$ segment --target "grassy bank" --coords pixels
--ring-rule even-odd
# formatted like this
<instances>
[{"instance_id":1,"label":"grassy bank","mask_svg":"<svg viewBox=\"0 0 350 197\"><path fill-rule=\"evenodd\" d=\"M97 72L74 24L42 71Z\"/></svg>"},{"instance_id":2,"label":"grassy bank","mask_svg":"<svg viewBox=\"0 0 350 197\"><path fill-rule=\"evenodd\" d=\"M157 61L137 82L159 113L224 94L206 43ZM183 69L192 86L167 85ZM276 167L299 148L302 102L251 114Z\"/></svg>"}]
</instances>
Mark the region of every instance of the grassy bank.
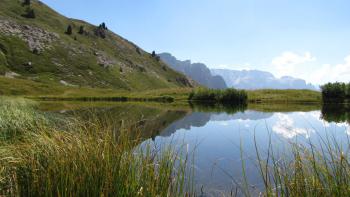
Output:
<instances>
[{"instance_id":1,"label":"grassy bank","mask_svg":"<svg viewBox=\"0 0 350 197\"><path fill-rule=\"evenodd\" d=\"M137 148L142 139L126 128L115 130L99 121L92 120L85 122L73 118L67 119L59 118L38 112L36 103L24 99L0 98L0 105L0 167L0 195L17 196L83 196L87 195L96 196L182 196L189 187L186 177L185 166L188 161L186 155L181 152L175 152L169 148L163 149L159 155L148 146Z\"/></svg>"},{"instance_id":2,"label":"grassy bank","mask_svg":"<svg viewBox=\"0 0 350 197\"><path fill-rule=\"evenodd\" d=\"M261 90L247 91L248 95L248 98L249 102L254 103L272 103L270 102L279 103L320 103L322 99L321 98L321 93L316 91L308 90L280 90L264 89L266 90Z\"/></svg>"},{"instance_id":3,"label":"grassy bank","mask_svg":"<svg viewBox=\"0 0 350 197\"><path fill-rule=\"evenodd\" d=\"M50 100L100 100L104 101L125 99L125 97L129 100L133 101L162 100L172 99L176 102L180 102L187 101L189 96L193 89L189 88L171 88L154 90L136 91L131 91L111 89L105 89L82 87L77 87L61 86L53 84L45 84L23 79L11 79L3 77L0 77L0 95L12 95L23 96L38 99L38 98ZM256 90L252 91L247 91L248 97L248 102L253 103L272 103L270 102L279 103L321 103L322 97L320 92L308 90Z\"/></svg>"}]
</instances>

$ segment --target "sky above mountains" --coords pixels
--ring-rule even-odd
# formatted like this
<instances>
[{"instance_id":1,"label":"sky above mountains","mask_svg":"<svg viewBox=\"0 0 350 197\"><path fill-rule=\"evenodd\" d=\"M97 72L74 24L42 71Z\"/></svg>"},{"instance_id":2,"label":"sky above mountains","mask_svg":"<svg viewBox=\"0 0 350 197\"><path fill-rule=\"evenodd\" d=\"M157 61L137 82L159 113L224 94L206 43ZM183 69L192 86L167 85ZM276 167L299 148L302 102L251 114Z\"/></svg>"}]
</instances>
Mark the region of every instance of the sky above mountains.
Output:
<instances>
[{"instance_id":1,"label":"sky above mountains","mask_svg":"<svg viewBox=\"0 0 350 197\"><path fill-rule=\"evenodd\" d=\"M97 1L77 0L41 0L66 16L85 20L94 24L105 22L111 30L149 51L170 52L179 59L190 59L195 62L202 62L213 68L248 69L255 69L268 71L279 77L286 75L305 79L308 83L321 84L330 81L350 81L350 13L348 9L350 5L350 1L346 0L244 0L137 0L101 0Z\"/></svg>"}]
</instances>

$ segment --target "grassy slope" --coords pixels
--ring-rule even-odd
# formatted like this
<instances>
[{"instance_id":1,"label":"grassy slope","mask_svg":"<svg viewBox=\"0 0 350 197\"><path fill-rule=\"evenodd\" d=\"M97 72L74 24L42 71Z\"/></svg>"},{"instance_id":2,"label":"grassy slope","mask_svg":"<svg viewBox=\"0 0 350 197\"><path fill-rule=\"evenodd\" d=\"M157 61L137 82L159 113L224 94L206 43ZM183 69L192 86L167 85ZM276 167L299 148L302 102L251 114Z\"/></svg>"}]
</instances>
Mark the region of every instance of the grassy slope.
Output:
<instances>
[{"instance_id":1,"label":"grassy slope","mask_svg":"<svg viewBox=\"0 0 350 197\"><path fill-rule=\"evenodd\" d=\"M0 74L4 74L7 71L11 70L22 75L22 78L29 79L50 84L58 84L61 79L74 85L83 86L131 90L180 87L186 86L185 81L185 77L169 68L163 63L158 61L150 56L147 52L140 50L141 54L137 53L137 46L130 42L109 31L105 39L95 36L93 32L96 27L83 21L69 19L59 14L45 5L36 1L32 1L31 7L35 10L36 15L36 19L28 19L21 16L25 11L26 7L21 5L20 0L2 0L0 3L0 19L10 20L18 24L27 25L38 27L47 31L59 34L59 39L52 44L52 49L46 50L39 55L33 54L25 42L17 37L7 36L0 34L0 45L2 49L0 53ZM113 66L106 68L98 64L96 52L103 54L114 62ZM89 35L81 35L77 33L80 25L84 26ZM73 25L73 35L69 36L64 33L68 25ZM29 70L25 70L23 64L28 62L32 62L33 68ZM73 40L75 36L78 40Z\"/></svg>"}]
</instances>

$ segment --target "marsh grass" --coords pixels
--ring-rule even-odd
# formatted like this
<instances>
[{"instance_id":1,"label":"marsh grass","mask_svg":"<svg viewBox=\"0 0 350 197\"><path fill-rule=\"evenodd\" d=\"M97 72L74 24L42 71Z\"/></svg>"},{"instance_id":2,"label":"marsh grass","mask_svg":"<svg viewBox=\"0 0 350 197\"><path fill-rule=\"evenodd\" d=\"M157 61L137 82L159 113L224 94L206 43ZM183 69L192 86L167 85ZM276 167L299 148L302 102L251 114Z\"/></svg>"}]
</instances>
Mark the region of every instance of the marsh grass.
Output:
<instances>
[{"instance_id":1,"label":"marsh grass","mask_svg":"<svg viewBox=\"0 0 350 197\"><path fill-rule=\"evenodd\" d=\"M53 119L49 120L35 110L35 103L27 100L8 98L2 98L0 104L2 110L0 126L1 136L5 136L0 142L0 195L13 196L178 196L191 195L191 184L189 180L187 164L189 159L185 152L175 151L169 146L160 152L156 151L148 145L142 147L138 146L143 140L126 128L116 129L109 126L98 120L83 121L72 119L66 120L64 127L51 126Z\"/></svg>"},{"instance_id":2,"label":"marsh grass","mask_svg":"<svg viewBox=\"0 0 350 197\"><path fill-rule=\"evenodd\" d=\"M342 144L333 136L328 135L324 137L319 136L318 144L313 142L309 139L306 143L292 142L288 144L288 150L282 153L274 150L271 139L268 148L266 156L263 156L255 140L256 157L265 190L260 194L264 196L350 196L350 175L349 152L350 143L348 138L346 145Z\"/></svg>"},{"instance_id":3,"label":"marsh grass","mask_svg":"<svg viewBox=\"0 0 350 197\"><path fill-rule=\"evenodd\" d=\"M34 132L39 127L47 125L47 120L42 115L35 111L35 102L27 100L20 98L0 97L0 140L10 140L14 138L19 138L23 134L27 132Z\"/></svg>"}]
</instances>

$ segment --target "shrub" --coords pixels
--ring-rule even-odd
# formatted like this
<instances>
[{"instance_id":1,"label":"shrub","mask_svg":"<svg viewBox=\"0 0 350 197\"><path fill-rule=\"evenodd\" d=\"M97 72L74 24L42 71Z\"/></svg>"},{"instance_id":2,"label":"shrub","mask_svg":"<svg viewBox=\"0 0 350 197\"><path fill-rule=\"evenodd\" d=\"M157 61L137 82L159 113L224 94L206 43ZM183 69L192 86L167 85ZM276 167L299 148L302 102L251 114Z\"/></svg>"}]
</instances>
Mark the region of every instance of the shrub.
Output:
<instances>
[{"instance_id":1,"label":"shrub","mask_svg":"<svg viewBox=\"0 0 350 197\"><path fill-rule=\"evenodd\" d=\"M22 15L23 17L27 18L31 18L32 19L36 18L35 11L32 9L28 7L26 10L26 13Z\"/></svg>"},{"instance_id":2,"label":"shrub","mask_svg":"<svg viewBox=\"0 0 350 197\"><path fill-rule=\"evenodd\" d=\"M322 95L323 101L328 102L343 102L344 100L348 95L347 95L349 83L347 86L345 83L335 82L337 83L328 83L322 86L321 85Z\"/></svg>"},{"instance_id":3,"label":"shrub","mask_svg":"<svg viewBox=\"0 0 350 197\"><path fill-rule=\"evenodd\" d=\"M30 5L31 4L31 0L24 0L23 3L23 5Z\"/></svg>"},{"instance_id":4,"label":"shrub","mask_svg":"<svg viewBox=\"0 0 350 197\"><path fill-rule=\"evenodd\" d=\"M346 95L347 99L350 99L350 84L349 82L346 86Z\"/></svg>"}]
</instances>

